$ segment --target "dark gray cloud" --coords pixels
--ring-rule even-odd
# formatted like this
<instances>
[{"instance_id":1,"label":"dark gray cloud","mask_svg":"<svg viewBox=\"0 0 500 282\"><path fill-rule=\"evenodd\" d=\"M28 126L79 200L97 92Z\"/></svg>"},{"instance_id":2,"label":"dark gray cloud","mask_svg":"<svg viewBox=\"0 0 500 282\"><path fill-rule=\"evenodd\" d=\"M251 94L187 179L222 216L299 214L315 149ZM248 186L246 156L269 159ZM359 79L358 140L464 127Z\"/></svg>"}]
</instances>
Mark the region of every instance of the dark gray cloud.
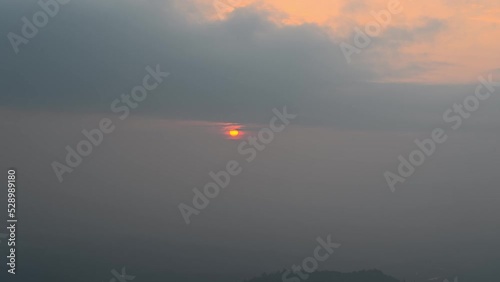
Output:
<instances>
[{"instance_id":1,"label":"dark gray cloud","mask_svg":"<svg viewBox=\"0 0 500 282\"><path fill-rule=\"evenodd\" d=\"M388 43L375 42L361 55L377 58L348 65L335 42L320 27L313 25L279 27L267 20L266 16L250 7L238 10L226 21L199 25L185 20L170 1L120 2L91 2L71 2L61 7L61 11L26 45L21 45L19 54L15 56L6 39L2 47L6 68L1 69L3 81L2 105L20 108L34 108L91 112L108 112L111 102L141 82L145 66L158 64L172 75L136 111L142 114L156 115L172 118L213 120L235 122L264 122L273 107L287 105L301 112L301 122L365 128L377 127L396 128L417 126L422 121L413 118L411 114L434 109L437 119L445 106L453 100L457 93L463 93L463 87L430 86L394 84L379 85L365 82L380 79L386 69L382 58L391 54L376 52L393 40L419 40L442 29L443 22L429 19L420 27L410 30L392 29L381 39ZM6 10L1 32L19 31L21 26L20 17L33 14L37 6L34 2L29 9L26 4L12 5ZM398 71L401 75L416 74L432 69L432 65L417 64ZM422 95L406 95L401 93L427 93ZM435 95L446 96L436 100Z\"/></svg>"}]
</instances>

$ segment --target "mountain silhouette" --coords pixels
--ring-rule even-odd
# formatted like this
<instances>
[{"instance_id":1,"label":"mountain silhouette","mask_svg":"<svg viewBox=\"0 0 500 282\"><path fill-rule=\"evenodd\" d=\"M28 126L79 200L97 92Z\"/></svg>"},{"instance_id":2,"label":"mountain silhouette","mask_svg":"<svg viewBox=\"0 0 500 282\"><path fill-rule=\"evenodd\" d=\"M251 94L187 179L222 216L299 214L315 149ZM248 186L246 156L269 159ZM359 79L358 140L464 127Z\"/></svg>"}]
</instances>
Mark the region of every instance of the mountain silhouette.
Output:
<instances>
[{"instance_id":1,"label":"mountain silhouette","mask_svg":"<svg viewBox=\"0 0 500 282\"><path fill-rule=\"evenodd\" d=\"M402 282L402 281L390 276L386 275L382 271L374 269L375 270L365 270L346 273L331 271L319 271L308 274L307 279L300 279L299 276L290 274L286 275L287 280L283 279L283 275L284 271L268 274L264 274L259 277L244 281L246 282Z\"/></svg>"}]
</instances>

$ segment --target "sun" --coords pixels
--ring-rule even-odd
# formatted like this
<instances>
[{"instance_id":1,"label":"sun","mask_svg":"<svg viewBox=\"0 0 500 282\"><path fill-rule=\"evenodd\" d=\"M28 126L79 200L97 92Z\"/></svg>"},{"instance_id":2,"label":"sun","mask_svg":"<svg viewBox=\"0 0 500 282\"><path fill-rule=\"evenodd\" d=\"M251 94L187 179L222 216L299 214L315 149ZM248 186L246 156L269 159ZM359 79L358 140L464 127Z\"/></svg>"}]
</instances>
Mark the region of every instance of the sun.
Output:
<instances>
[{"instance_id":1,"label":"sun","mask_svg":"<svg viewBox=\"0 0 500 282\"><path fill-rule=\"evenodd\" d=\"M238 140L245 136L246 134L244 128L241 124L235 123L223 123L220 129L220 133L224 135L227 139L232 140Z\"/></svg>"},{"instance_id":2,"label":"sun","mask_svg":"<svg viewBox=\"0 0 500 282\"><path fill-rule=\"evenodd\" d=\"M239 135L239 131L235 129L229 131L229 135L232 137L237 137Z\"/></svg>"}]
</instances>

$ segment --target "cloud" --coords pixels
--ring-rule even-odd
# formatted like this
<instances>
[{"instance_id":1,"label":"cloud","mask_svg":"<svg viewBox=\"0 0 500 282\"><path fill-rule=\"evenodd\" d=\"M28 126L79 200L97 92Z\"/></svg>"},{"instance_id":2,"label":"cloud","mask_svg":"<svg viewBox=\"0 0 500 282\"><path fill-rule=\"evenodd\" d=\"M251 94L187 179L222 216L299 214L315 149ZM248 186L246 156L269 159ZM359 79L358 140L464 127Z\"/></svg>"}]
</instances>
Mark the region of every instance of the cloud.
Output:
<instances>
[{"instance_id":1,"label":"cloud","mask_svg":"<svg viewBox=\"0 0 500 282\"><path fill-rule=\"evenodd\" d=\"M417 42L430 39L446 27L446 23L438 19L424 18L419 26L404 28L392 27L352 64L348 66L337 45L339 38L332 39L328 30L316 24L281 26L270 20L265 12L255 7L237 8L225 21L193 22L178 13L176 3L169 1L91 2L72 2L31 42L25 46L21 54L15 56L9 46L3 46L7 68L0 69L0 73L5 79L2 106L15 108L108 113L111 102L141 82L145 66L160 64L163 71L172 73L168 79L136 110L137 114L176 119L208 120L226 122L258 123L268 121L271 108L286 105L300 113L301 123L351 128L419 129L429 125L428 120L413 118L423 111L434 111L433 122L439 122L441 111L458 96L467 94L462 86L425 86L417 84L375 84L370 81L382 81L389 77L412 77L450 64L440 61L393 65L389 61L399 61L399 53L390 48L394 41ZM13 4L5 15L8 25L2 27L3 31L20 28L20 17L31 12L23 6Z\"/></svg>"}]
</instances>

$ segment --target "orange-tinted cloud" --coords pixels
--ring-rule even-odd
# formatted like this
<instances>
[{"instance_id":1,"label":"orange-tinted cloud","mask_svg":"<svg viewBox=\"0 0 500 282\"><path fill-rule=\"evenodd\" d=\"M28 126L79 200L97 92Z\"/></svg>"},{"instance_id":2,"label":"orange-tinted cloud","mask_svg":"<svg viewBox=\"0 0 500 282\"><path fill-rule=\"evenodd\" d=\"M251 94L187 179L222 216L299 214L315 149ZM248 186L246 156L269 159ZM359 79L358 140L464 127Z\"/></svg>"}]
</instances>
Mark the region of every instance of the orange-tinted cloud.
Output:
<instances>
[{"instance_id":1,"label":"orange-tinted cloud","mask_svg":"<svg viewBox=\"0 0 500 282\"><path fill-rule=\"evenodd\" d=\"M453 82L460 83L472 81L479 75L500 67L500 2L484 0L424 0L420 1L400 0L404 9L401 14L394 15L388 27L380 37L385 40L381 43L374 43L369 51L373 56L373 63L379 64L385 75L387 81L413 81L431 83ZM338 39L351 40L353 27L363 27L369 21L374 20L370 12L385 9L391 0L341 0L337 1L327 0L303 1L279 0L193 0L205 19L213 21L223 20L238 8L249 6L265 11L272 21L282 25L298 25L310 23L332 30L333 45L338 44ZM443 28L435 30L433 36L416 33L426 20L433 20L443 23ZM404 30L415 33L412 39L405 41L398 37L398 33L390 33L391 30ZM417 71L404 76L398 70L413 68ZM393 50L395 42L399 42L397 50Z\"/></svg>"}]
</instances>

